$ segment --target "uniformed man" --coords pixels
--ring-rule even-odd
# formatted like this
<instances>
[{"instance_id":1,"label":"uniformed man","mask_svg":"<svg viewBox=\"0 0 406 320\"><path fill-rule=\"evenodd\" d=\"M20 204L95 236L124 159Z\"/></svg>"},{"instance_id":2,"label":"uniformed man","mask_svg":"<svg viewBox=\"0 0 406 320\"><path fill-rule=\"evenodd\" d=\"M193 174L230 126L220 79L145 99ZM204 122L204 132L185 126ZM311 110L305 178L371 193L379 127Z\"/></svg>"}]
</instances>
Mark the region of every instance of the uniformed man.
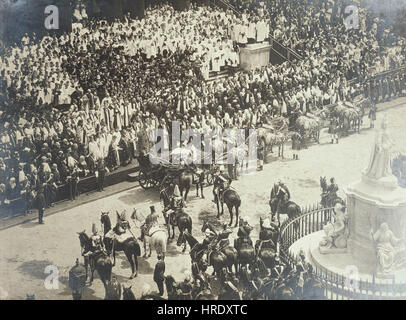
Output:
<instances>
[{"instance_id":1,"label":"uniformed man","mask_svg":"<svg viewBox=\"0 0 406 320\"><path fill-rule=\"evenodd\" d=\"M240 217L240 224L237 234L239 245L244 242L246 242L252 246L252 241L250 237L250 232L252 231L252 227L248 224L248 222L245 217Z\"/></svg>"},{"instance_id":2,"label":"uniformed man","mask_svg":"<svg viewBox=\"0 0 406 320\"><path fill-rule=\"evenodd\" d=\"M91 239L91 248L92 249L83 255L89 257L89 263L91 267L91 269L94 269L95 262L94 261L94 256L99 253L104 251L104 246L101 235L98 234L98 231L95 223L93 223L92 226L92 235L90 239Z\"/></svg>"},{"instance_id":3,"label":"uniformed man","mask_svg":"<svg viewBox=\"0 0 406 320\"><path fill-rule=\"evenodd\" d=\"M335 204L331 202L336 199L338 197L337 194L338 190L339 190L338 186L335 182L335 179L332 177L330 180L330 185L327 190L330 201L331 206L332 206Z\"/></svg>"},{"instance_id":4,"label":"uniformed man","mask_svg":"<svg viewBox=\"0 0 406 320\"><path fill-rule=\"evenodd\" d=\"M370 109L368 117L369 117L370 121L370 128L374 128L374 124L376 119L376 116L377 108L375 104L373 104Z\"/></svg>"},{"instance_id":5,"label":"uniformed man","mask_svg":"<svg viewBox=\"0 0 406 320\"><path fill-rule=\"evenodd\" d=\"M184 281L179 284L179 287L182 293L181 294L179 298L181 300L191 300L192 298L192 294L191 296L192 290L192 278L190 274L188 273L187 272Z\"/></svg>"},{"instance_id":6,"label":"uniformed man","mask_svg":"<svg viewBox=\"0 0 406 320\"><path fill-rule=\"evenodd\" d=\"M213 190L214 198L213 202L217 204L217 200L223 201L222 195L224 191L225 190L229 188L232 182L232 179L224 171L225 169L223 164L219 168L219 173L216 177L214 182L214 186Z\"/></svg>"},{"instance_id":7,"label":"uniformed man","mask_svg":"<svg viewBox=\"0 0 406 320\"><path fill-rule=\"evenodd\" d=\"M279 205L278 212L280 212L279 209L284 207L284 206L290 199L290 194L289 190L285 184L286 183L282 180L279 181L279 186L278 195L282 201L279 202Z\"/></svg>"},{"instance_id":8,"label":"uniformed man","mask_svg":"<svg viewBox=\"0 0 406 320\"><path fill-rule=\"evenodd\" d=\"M160 297L161 296L163 296L164 292L164 285L165 275L164 277L165 269L165 263L162 254L158 254L157 258L158 260L155 266L153 279L157 285L158 287Z\"/></svg>"},{"instance_id":9,"label":"uniformed man","mask_svg":"<svg viewBox=\"0 0 406 320\"><path fill-rule=\"evenodd\" d=\"M220 248L227 246L230 244L228 239L230 234L232 234L233 231L229 229L227 223L224 223L222 227L224 227L223 228L217 236L217 243Z\"/></svg>"},{"instance_id":10,"label":"uniformed man","mask_svg":"<svg viewBox=\"0 0 406 320\"><path fill-rule=\"evenodd\" d=\"M175 185L173 196L171 200L170 206L171 212L169 217L172 222L173 225L176 225L177 218L179 214L180 213L181 213L183 209L186 205L184 200L180 193L178 185Z\"/></svg>"},{"instance_id":11,"label":"uniformed man","mask_svg":"<svg viewBox=\"0 0 406 320\"><path fill-rule=\"evenodd\" d=\"M330 126L329 130L331 135L331 143L334 144L334 140L336 140L337 145L338 143L338 120L336 118L332 118L334 119L331 119Z\"/></svg>"}]
</instances>

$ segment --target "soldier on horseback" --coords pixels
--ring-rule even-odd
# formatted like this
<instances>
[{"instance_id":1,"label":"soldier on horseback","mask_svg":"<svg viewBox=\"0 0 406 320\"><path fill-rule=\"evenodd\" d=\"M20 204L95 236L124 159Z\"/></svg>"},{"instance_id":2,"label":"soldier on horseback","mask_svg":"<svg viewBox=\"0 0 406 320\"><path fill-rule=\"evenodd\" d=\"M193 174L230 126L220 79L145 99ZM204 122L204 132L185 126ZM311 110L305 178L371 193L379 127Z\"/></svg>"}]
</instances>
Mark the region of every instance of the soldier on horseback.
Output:
<instances>
[{"instance_id":1,"label":"soldier on horseback","mask_svg":"<svg viewBox=\"0 0 406 320\"><path fill-rule=\"evenodd\" d=\"M253 246L253 243L250 237L250 233L252 229L252 228L248 223L248 222L244 217L240 217L240 225L237 233L237 237L238 247L240 247L242 243L247 243L251 246Z\"/></svg>"},{"instance_id":2,"label":"soldier on horseback","mask_svg":"<svg viewBox=\"0 0 406 320\"><path fill-rule=\"evenodd\" d=\"M232 182L232 180L227 173L224 172L224 165L221 165L219 169L219 173L216 177L214 182L214 186L213 190L214 198L213 202L217 204L217 201L223 202L224 200L222 196L225 190L227 190L230 186Z\"/></svg>"},{"instance_id":3,"label":"soldier on horseback","mask_svg":"<svg viewBox=\"0 0 406 320\"><path fill-rule=\"evenodd\" d=\"M91 239L91 250L83 254L84 257L88 257L91 268L93 270L95 266L95 262L94 260L95 256L99 254L100 253L105 253L104 245L103 240L101 235L99 235L95 222L92 225L92 235L90 239Z\"/></svg>"},{"instance_id":4,"label":"soldier on horseback","mask_svg":"<svg viewBox=\"0 0 406 320\"><path fill-rule=\"evenodd\" d=\"M186 205L184 200L180 193L178 185L175 185L175 186L172 198L168 207L164 209L164 214L165 216L167 211L172 210L169 214L169 218L168 220L170 224L175 225L177 224L177 219L179 215L179 214L183 212L183 209Z\"/></svg>"},{"instance_id":5,"label":"soldier on horseback","mask_svg":"<svg viewBox=\"0 0 406 320\"><path fill-rule=\"evenodd\" d=\"M274 288L275 288L279 285L285 280L284 277L285 267L286 267L282 261L281 262L280 258L278 254L275 258L275 264L274 268L272 268L271 272L270 277L274 282Z\"/></svg>"},{"instance_id":6,"label":"soldier on horseback","mask_svg":"<svg viewBox=\"0 0 406 320\"><path fill-rule=\"evenodd\" d=\"M218 235L217 238L216 247L217 245L221 248L230 245L229 240L229 235L232 234L233 231L229 229L227 223L223 223L223 228Z\"/></svg>"},{"instance_id":7,"label":"soldier on horseback","mask_svg":"<svg viewBox=\"0 0 406 320\"><path fill-rule=\"evenodd\" d=\"M333 203L335 199L339 198L338 197L337 193L339 189L337 183L336 185L335 180L333 176L330 180L331 183L327 190L327 194L329 201L330 206L334 206L335 204Z\"/></svg>"},{"instance_id":8,"label":"soldier on horseback","mask_svg":"<svg viewBox=\"0 0 406 320\"><path fill-rule=\"evenodd\" d=\"M158 225L158 219L159 217L157 213L156 214L155 206L150 206L150 213L146 218L144 223L141 227L141 235L140 240L143 241L145 236L150 236L150 232L153 227L157 227ZM146 243L144 241L144 248L146 247Z\"/></svg>"},{"instance_id":9,"label":"soldier on horseback","mask_svg":"<svg viewBox=\"0 0 406 320\"><path fill-rule=\"evenodd\" d=\"M117 211L117 225L113 228L114 232L118 235L120 235L126 232L126 230L130 229L130 225L129 222L126 217L126 211L124 210L120 215Z\"/></svg>"}]
</instances>

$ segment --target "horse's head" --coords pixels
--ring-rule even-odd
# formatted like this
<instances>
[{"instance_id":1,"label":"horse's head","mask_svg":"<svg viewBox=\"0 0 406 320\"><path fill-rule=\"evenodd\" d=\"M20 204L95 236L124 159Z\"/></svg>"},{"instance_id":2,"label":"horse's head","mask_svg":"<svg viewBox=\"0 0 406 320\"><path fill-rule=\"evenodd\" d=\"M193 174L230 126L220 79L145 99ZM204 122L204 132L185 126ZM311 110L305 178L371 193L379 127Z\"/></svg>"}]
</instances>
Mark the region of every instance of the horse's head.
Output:
<instances>
[{"instance_id":1,"label":"horse's head","mask_svg":"<svg viewBox=\"0 0 406 320\"><path fill-rule=\"evenodd\" d=\"M110 221L109 214L108 210L107 212L103 212L102 210L101 215L101 223L104 224L109 223Z\"/></svg>"},{"instance_id":2,"label":"horse's head","mask_svg":"<svg viewBox=\"0 0 406 320\"><path fill-rule=\"evenodd\" d=\"M186 237L185 235L186 231L182 232L184 233L180 233L177 241L177 246L181 246L186 240L185 241Z\"/></svg>"},{"instance_id":3,"label":"horse's head","mask_svg":"<svg viewBox=\"0 0 406 320\"><path fill-rule=\"evenodd\" d=\"M123 300L136 300L135 297L135 296L131 289L132 287L133 286L125 287L123 284Z\"/></svg>"},{"instance_id":4,"label":"horse's head","mask_svg":"<svg viewBox=\"0 0 406 320\"><path fill-rule=\"evenodd\" d=\"M323 191L324 192L327 188L327 184L326 177L320 177L320 184L321 188Z\"/></svg>"},{"instance_id":5,"label":"horse's head","mask_svg":"<svg viewBox=\"0 0 406 320\"><path fill-rule=\"evenodd\" d=\"M86 234L86 230L82 230L84 231L78 232L78 236L80 241L80 244L82 248L86 248L86 247L90 246L90 239L88 235Z\"/></svg>"},{"instance_id":6,"label":"horse's head","mask_svg":"<svg viewBox=\"0 0 406 320\"><path fill-rule=\"evenodd\" d=\"M172 292L174 288L174 285L176 282L173 276L171 275L167 275L169 276L165 276L165 284L167 288L168 293L169 292Z\"/></svg>"}]
</instances>

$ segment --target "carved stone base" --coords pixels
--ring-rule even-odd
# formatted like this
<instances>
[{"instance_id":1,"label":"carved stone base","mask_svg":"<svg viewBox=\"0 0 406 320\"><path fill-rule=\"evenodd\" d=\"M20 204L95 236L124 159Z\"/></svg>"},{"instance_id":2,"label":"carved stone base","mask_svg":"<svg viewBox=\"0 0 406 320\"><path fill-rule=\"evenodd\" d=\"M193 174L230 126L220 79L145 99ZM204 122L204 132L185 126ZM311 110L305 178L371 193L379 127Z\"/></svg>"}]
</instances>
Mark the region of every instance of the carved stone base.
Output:
<instances>
[{"instance_id":1,"label":"carved stone base","mask_svg":"<svg viewBox=\"0 0 406 320\"><path fill-rule=\"evenodd\" d=\"M319 247L319 252L322 254L336 254L347 253L347 248L326 247L320 246Z\"/></svg>"}]
</instances>

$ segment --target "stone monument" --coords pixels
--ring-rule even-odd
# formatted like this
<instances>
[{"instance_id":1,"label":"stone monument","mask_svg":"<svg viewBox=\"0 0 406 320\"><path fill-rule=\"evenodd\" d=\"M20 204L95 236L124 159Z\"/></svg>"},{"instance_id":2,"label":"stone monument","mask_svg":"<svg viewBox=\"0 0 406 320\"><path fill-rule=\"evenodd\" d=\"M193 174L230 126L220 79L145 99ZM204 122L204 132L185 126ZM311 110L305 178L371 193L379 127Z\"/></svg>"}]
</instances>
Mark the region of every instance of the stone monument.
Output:
<instances>
[{"instance_id":1,"label":"stone monument","mask_svg":"<svg viewBox=\"0 0 406 320\"><path fill-rule=\"evenodd\" d=\"M331 221L324 226L323 231L315 233L312 237L310 248L310 256L313 263L317 266L337 275L346 275L348 267L356 266L361 278L371 280L373 275L378 279L385 281L389 278L395 278L396 283L406 283L406 189L400 187L397 178L392 174L391 161L395 155L394 146L387 129L387 121L385 117L381 123L380 127L377 131L368 166L362 173L360 180L349 185L345 190L347 197L347 211L338 206L334 207Z\"/></svg>"}]
</instances>

